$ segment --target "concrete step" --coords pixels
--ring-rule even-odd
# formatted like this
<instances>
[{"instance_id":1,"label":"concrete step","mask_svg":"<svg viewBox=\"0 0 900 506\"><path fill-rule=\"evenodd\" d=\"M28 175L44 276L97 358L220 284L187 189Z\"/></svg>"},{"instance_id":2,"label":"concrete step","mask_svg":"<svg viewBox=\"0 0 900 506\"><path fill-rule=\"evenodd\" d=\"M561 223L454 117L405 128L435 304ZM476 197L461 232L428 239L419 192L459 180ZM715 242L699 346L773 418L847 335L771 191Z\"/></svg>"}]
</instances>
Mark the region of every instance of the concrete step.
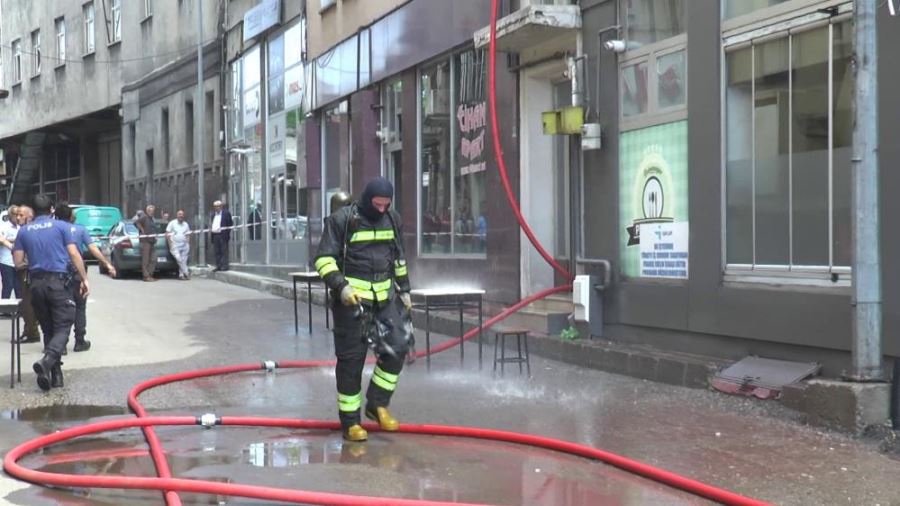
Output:
<instances>
[{"instance_id":1,"label":"concrete step","mask_svg":"<svg viewBox=\"0 0 900 506\"><path fill-rule=\"evenodd\" d=\"M574 305L572 302L572 298L571 293L564 293L562 294L554 295L534 302L529 305L529 308L538 311L564 313L571 314L574 310Z\"/></svg>"},{"instance_id":2,"label":"concrete step","mask_svg":"<svg viewBox=\"0 0 900 506\"><path fill-rule=\"evenodd\" d=\"M550 311L526 307L511 316L505 321L504 326L515 327L522 327L537 332L550 335L557 335L568 326L568 318L571 312Z\"/></svg>"}]
</instances>

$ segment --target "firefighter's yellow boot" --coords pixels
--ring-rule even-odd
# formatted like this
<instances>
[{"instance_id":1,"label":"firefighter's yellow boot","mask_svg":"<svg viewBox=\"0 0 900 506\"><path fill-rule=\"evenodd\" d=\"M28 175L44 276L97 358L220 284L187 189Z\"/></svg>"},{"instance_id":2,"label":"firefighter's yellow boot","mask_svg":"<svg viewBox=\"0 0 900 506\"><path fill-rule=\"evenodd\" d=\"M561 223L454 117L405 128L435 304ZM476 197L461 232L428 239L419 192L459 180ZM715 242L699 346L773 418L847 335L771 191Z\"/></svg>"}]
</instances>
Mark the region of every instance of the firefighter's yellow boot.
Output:
<instances>
[{"instance_id":1,"label":"firefighter's yellow boot","mask_svg":"<svg viewBox=\"0 0 900 506\"><path fill-rule=\"evenodd\" d=\"M399 427L399 422L394 418L386 407L379 407L375 408L367 408L365 412L366 417L377 422L382 430L387 431L397 431Z\"/></svg>"},{"instance_id":2,"label":"firefighter's yellow boot","mask_svg":"<svg viewBox=\"0 0 900 506\"><path fill-rule=\"evenodd\" d=\"M343 431L343 438L348 441L357 442L367 441L367 431L362 427L358 424L355 424Z\"/></svg>"}]
</instances>

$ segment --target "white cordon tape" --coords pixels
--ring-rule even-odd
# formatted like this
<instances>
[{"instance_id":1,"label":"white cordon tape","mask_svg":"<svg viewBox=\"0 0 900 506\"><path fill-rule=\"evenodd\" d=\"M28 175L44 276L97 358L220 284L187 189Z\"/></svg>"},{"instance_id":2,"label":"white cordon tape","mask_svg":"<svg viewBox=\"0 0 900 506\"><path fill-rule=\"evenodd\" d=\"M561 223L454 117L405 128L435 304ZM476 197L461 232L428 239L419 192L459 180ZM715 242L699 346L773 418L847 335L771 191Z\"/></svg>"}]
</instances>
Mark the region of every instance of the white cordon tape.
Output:
<instances>
[{"instance_id":1,"label":"white cordon tape","mask_svg":"<svg viewBox=\"0 0 900 506\"><path fill-rule=\"evenodd\" d=\"M171 234L167 233L160 233L158 234L140 234L136 236L129 235L128 238L152 238L165 237ZM232 230L245 227L255 226L259 226L263 224L245 224L243 225L237 225L224 227L220 227L220 231L228 230ZM197 230L190 230L183 235L192 235L211 232L210 227L205 229ZM112 239L114 236L92 236L92 240L105 240Z\"/></svg>"}]
</instances>

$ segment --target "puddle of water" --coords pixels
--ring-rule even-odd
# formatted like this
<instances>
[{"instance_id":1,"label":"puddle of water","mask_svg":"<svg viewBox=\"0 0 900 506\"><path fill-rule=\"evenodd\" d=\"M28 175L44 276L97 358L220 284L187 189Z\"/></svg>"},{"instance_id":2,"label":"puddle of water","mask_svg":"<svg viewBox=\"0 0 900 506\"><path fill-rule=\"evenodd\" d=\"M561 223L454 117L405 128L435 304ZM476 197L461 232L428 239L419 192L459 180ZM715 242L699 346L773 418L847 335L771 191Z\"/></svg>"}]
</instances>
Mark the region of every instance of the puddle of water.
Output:
<instances>
[{"instance_id":1,"label":"puddle of water","mask_svg":"<svg viewBox=\"0 0 900 506\"><path fill-rule=\"evenodd\" d=\"M373 434L368 443L345 443L337 433L280 429L229 428L209 430L159 430L175 477L327 492L496 504L586 506L600 504L627 505L652 504L693 505L707 502L593 461L511 444L426 436ZM139 434L118 434L108 439L96 439L66 445L31 462L31 466L51 472L113 476L154 476L154 470ZM74 504L119 504L127 498L129 504L157 504L160 497L152 492L143 493L96 489L73 491ZM185 494L185 504L245 504L248 500Z\"/></svg>"},{"instance_id":2,"label":"puddle of water","mask_svg":"<svg viewBox=\"0 0 900 506\"><path fill-rule=\"evenodd\" d=\"M53 422L86 420L90 418L129 414L128 409L118 406L61 405L52 406L4 410L0 411L0 419L28 422Z\"/></svg>"}]
</instances>

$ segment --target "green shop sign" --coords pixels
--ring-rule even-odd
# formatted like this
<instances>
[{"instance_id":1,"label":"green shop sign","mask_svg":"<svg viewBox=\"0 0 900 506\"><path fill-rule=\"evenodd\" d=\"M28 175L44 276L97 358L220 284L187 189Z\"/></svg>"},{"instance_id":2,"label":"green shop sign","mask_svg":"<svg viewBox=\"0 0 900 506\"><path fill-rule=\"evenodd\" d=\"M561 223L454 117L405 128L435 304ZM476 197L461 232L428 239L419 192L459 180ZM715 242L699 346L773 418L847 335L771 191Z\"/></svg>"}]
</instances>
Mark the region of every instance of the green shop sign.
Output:
<instances>
[{"instance_id":1,"label":"green shop sign","mask_svg":"<svg viewBox=\"0 0 900 506\"><path fill-rule=\"evenodd\" d=\"M688 184L687 155L687 121L680 121L622 133L620 137L620 250L622 265L622 274L628 277L640 277L687 278ZM653 251L657 246L649 241L660 240L660 230L674 237L674 244L683 244L683 251L662 252L660 256L677 255L677 261L666 258L655 258ZM655 231L652 238L645 233L651 229Z\"/></svg>"}]
</instances>

